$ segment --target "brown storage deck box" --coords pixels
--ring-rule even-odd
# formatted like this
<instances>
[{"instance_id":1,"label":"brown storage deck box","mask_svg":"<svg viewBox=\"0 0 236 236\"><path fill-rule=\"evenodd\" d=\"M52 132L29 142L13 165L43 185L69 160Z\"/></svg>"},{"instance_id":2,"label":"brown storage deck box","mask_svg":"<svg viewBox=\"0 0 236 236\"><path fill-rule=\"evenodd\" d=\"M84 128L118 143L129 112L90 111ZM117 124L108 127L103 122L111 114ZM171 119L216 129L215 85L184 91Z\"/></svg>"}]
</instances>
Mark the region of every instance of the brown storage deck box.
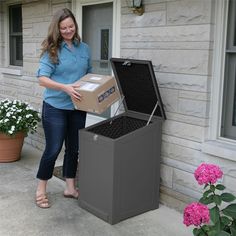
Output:
<instances>
[{"instance_id":1,"label":"brown storage deck box","mask_svg":"<svg viewBox=\"0 0 236 236\"><path fill-rule=\"evenodd\" d=\"M111 224L119 223L117 222L144 212L158 208L159 204L160 164L160 159L162 128L162 123L165 116L151 61L135 60L112 58L111 62L115 77L124 100L125 113L119 115L107 120L81 130L79 134L80 146L79 177L78 181L80 194L79 199L79 205L90 212Z\"/></svg>"}]
</instances>

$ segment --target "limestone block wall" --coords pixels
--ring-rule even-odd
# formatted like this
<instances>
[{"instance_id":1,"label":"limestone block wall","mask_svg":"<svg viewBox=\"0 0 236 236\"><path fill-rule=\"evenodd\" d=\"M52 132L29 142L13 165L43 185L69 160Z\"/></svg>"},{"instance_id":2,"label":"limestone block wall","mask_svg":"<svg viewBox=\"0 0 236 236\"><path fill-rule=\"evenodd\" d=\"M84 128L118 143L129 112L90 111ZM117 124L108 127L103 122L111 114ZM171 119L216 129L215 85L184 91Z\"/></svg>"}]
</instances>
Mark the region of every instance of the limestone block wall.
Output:
<instances>
[{"instance_id":1,"label":"limestone block wall","mask_svg":"<svg viewBox=\"0 0 236 236\"><path fill-rule=\"evenodd\" d=\"M236 186L230 181L235 181L236 175L236 163L217 157L208 155L200 150L205 139L210 120L210 105L212 77L212 67L214 36L215 0L144 0L145 12L142 16L137 16L133 14L124 1L122 5L121 28L121 56L127 58L135 58L151 60L153 64L158 83L160 87L160 92L164 103L167 119L163 124L163 134L161 162L161 201L180 210L184 207L186 203L199 198L201 195L201 189L194 179L193 172L200 163L204 162L220 164L225 173L223 181L231 191L235 192Z\"/></svg>"},{"instance_id":2,"label":"limestone block wall","mask_svg":"<svg viewBox=\"0 0 236 236\"><path fill-rule=\"evenodd\" d=\"M3 19L4 17L3 4L4 3L0 1L0 66L2 65L4 58L4 37L3 39L4 35L3 33L4 23Z\"/></svg>"},{"instance_id":3,"label":"limestone block wall","mask_svg":"<svg viewBox=\"0 0 236 236\"><path fill-rule=\"evenodd\" d=\"M35 108L41 111L42 101L42 96L43 88L39 86L36 76L36 72L38 67L39 58L41 51L41 43L47 34L48 26L53 14L57 9L65 7L71 8L71 1L63 0L52 0L48 1L44 0L39 1L37 0L30 1L26 0L21 1L17 0L11 0L7 1L1 1L0 16L0 90L0 99L7 97L13 99L15 98L27 101ZM7 21L7 10L8 4L22 4L23 44L23 68L8 66L7 67L9 58L5 57L5 50L8 50L8 45L6 36L7 32L5 32ZM30 133L25 142L30 144L36 148L43 150L44 148L44 136L41 123L39 125L38 132L32 136Z\"/></svg>"}]
</instances>

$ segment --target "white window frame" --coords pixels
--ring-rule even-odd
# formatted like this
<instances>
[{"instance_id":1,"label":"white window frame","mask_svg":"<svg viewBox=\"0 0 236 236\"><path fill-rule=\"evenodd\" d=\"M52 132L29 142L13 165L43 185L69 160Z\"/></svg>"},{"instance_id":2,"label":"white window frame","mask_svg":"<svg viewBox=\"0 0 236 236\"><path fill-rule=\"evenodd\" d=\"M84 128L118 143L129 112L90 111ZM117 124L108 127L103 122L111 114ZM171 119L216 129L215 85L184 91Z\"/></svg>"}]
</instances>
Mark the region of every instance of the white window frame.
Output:
<instances>
[{"instance_id":1,"label":"white window frame","mask_svg":"<svg viewBox=\"0 0 236 236\"><path fill-rule=\"evenodd\" d=\"M16 4L8 6L8 22L12 24L10 24L9 25L9 43L12 47L11 43L13 42L13 38L17 36L20 36L22 37L22 45L21 43L22 49L22 60L18 60L16 57L16 50L11 51L11 47L7 48L9 49L9 62L10 66L16 66L23 67L23 26L21 23L22 31L21 30L20 35L17 35L20 33L18 32L11 32L10 28L13 27L10 25L12 25L13 17L11 17L10 10L11 10L17 6L20 7L21 13L22 11L22 4L20 3L18 4ZM14 63L15 64L10 64L10 63ZM18 47L14 48L15 49ZM21 64L22 62L22 66Z\"/></svg>"},{"instance_id":2,"label":"white window frame","mask_svg":"<svg viewBox=\"0 0 236 236\"><path fill-rule=\"evenodd\" d=\"M224 75L225 71L225 58L227 27L228 14L228 10L229 0L216 0L215 3L216 10L215 13L215 23L214 44L213 53L214 51L213 64L212 87L210 119L209 127L209 131L206 137L206 141L202 145L202 151L205 153L216 156L226 159L236 161L236 141L234 140L228 139L220 136L221 118L223 102Z\"/></svg>"},{"instance_id":3,"label":"white window frame","mask_svg":"<svg viewBox=\"0 0 236 236\"><path fill-rule=\"evenodd\" d=\"M0 73L21 76L23 75L23 66L18 66L10 65L10 59L9 40L9 6L14 5L20 4L21 3L17 2L12 1L7 4L4 4L3 8L3 12L7 14L4 14L4 24L3 28L4 34L4 53L5 57L3 63L3 67L0 68Z\"/></svg>"}]
</instances>

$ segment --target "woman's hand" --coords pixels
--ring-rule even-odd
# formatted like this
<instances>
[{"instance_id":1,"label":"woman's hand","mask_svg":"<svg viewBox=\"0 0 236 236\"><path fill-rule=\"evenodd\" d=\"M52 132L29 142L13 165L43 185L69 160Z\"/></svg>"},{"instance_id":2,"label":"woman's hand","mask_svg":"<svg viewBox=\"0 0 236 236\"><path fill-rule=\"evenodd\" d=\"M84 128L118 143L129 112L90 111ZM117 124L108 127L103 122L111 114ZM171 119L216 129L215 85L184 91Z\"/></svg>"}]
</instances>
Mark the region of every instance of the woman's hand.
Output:
<instances>
[{"instance_id":1,"label":"woman's hand","mask_svg":"<svg viewBox=\"0 0 236 236\"><path fill-rule=\"evenodd\" d=\"M81 85L75 84L66 84L64 88L64 91L70 96L75 99L81 100L82 98L81 94L77 91L77 88Z\"/></svg>"},{"instance_id":2,"label":"woman's hand","mask_svg":"<svg viewBox=\"0 0 236 236\"><path fill-rule=\"evenodd\" d=\"M65 92L70 96L75 99L81 100L82 98L81 94L76 90L80 85L78 83L70 84L64 84L56 82L49 78L44 76L40 76L42 77L39 77L39 82L41 86L48 88L57 90L61 90Z\"/></svg>"}]
</instances>

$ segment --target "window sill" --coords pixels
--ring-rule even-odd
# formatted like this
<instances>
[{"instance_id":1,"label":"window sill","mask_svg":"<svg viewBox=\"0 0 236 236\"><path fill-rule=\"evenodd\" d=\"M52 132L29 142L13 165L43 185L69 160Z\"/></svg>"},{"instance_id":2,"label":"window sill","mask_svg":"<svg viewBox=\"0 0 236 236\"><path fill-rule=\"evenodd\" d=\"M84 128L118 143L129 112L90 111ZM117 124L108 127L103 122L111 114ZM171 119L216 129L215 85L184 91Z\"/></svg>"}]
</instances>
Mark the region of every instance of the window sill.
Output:
<instances>
[{"instance_id":1,"label":"window sill","mask_svg":"<svg viewBox=\"0 0 236 236\"><path fill-rule=\"evenodd\" d=\"M22 67L3 67L5 68L1 68L0 71L1 73L6 74L21 76L22 76Z\"/></svg>"},{"instance_id":2,"label":"window sill","mask_svg":"<svg viewBox=\"0 0 236 236\"><path fill-rule=\"evenodd\" d=\"M217 141L208 141L202 144L202 152L212 155L220 157L227 160L236 161L236 144L224 142L219 140Z\"/></svg>"}]
</instances>

